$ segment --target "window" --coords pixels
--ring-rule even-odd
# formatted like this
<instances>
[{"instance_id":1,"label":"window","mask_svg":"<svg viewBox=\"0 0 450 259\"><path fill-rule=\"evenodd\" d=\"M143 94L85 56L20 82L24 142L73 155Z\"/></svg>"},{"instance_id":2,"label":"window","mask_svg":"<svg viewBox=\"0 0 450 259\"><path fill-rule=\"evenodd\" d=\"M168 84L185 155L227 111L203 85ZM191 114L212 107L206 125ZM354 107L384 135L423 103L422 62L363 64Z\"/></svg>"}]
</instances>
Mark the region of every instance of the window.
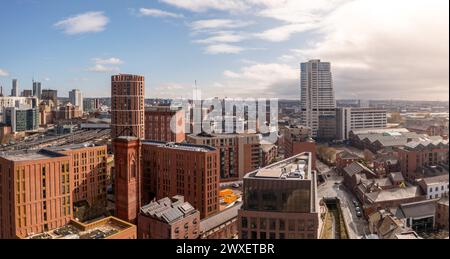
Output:
<instances>
[{"instance_id":1,"label":"window","mask_svg":"<svg viewBox=\"0 0 450 259\"><path fill-rule=\"evenodd\" d=\"M266 232L260 232L260 239L267 239L266 234Z\"/></svg>"},{"instance_id":2,"label":"window","mask_svg":"<svg viewBox=\"0 0 450 259\"><path fill-rule=\"evenodd\" d=\"M242 223L241 221L242 225L242 228L248 228L248 221L246 217L242 217Z\"/></svg>"}]
</instances>

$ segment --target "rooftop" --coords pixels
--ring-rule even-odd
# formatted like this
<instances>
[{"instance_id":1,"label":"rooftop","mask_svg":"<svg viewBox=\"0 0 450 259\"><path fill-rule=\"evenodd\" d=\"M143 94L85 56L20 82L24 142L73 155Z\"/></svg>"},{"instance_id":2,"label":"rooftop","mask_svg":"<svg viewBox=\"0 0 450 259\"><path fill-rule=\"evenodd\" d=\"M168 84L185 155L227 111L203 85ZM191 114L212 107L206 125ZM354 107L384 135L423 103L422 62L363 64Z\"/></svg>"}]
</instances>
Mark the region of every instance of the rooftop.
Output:
<instances>
[{"instance_id":1,"label":"rooftop","mask_svg":"<svg viewBox=\"0 0 450 259\"><path fill-rule=\"evenodd\" d=\"M56 152L61 152L65 151L76 150L84 148L93 147L97 147L99 146L92 143L85 143L83 144L77 144L61 146L56 146L46 147L45 150Z\"/></svg>"},{"instance_id":2,"label":"rooftop","mask_svg":"<svg viewBox=\"0 0 450 259\"><path fill-rule=\"evenodd\" d=\"M412 187L401 188L397 188L379 191L365 194L366 197L373 203L393 200L397 200L417 197L422 195L421 189L417 186L410 186Z\"/></svg>"},{"instance_id":3,"label":"rooftop","mask_svg":"<svg viewBox=\"0 0 450 259\"><path fill-rule=\"evenodd\" d=\"M303 153L273 164L255 171L246 175L245 178L275 179L284 180L307 180L311 179L311 167L310 163L311 155L310 153Z\"/></svg>"},{"instance_id":4,"label":"rooftop","mask_svg":"<svg viewBox=\"0 0 450 259\"><path fill-rule=\"evenodd\" d=\"M227 209L205 219L201 220L200 225L200 232L203 233L210 231L216 228L238 216L238 211L241 207L242 205L241 201L230 208Z\"/></svg>"},{"instance_id":5,"label":"rooftop","mask_svg":"<svg viewBox=\"0 0 450 259\"><path fill-rule=\"evenodd\" d=\"M189 151L196 152L207 152L216 151L216 148L209 146L203 145L199 145L183 143L164 142L156 141L145 140L141 143L144 145L150 145L157 146L162 148L173 149Z\"/></svg>"},{"instance_id":6,"label":"rooftop","mask_svg":"<svg viewBox=\"0 0 450 259\"><path fill-rule=\"evenodd\" d=\"M131 224L114 217L108 217L101 219L88 223L81 223L73 220L67 225L57 229L40 234L30 236L25 239L107 239L116 234L128 229L135 228L135 226Z\"/></svg>"},{"instance_id":7,"label":"rooftop","mask_svg":"<svg viewBox=\"0 0 450 259\"><path fill-rule=\"evenodd\" d=\"M141 207L140 212L141 214L163 221L167 223L172 223L195 213L198 212L190 203L184 201L184 196L176 196L171 199L169 198L164 198L158 201L152 202L145 206Z\"/></svg>"},{"instance_id":8,"label":"rooftop","mask_svg":"<svg viewBox=\"0 0 450 259\"><path fill-rule=\"evenodd\" d=\"M48 159L64 157L66 157L66 155L52 151L43 149L41 150L25 150L6 152L0 152L0 157L4 158L4 159L16 162L32 161Z\"/></svg>"},{"instance_id":9,"label":"rooftop","mask_svg":"<svg viewBox=\"0 0 450 259\"><path fill-rule=\"evenodd\" d=\"M422 201L410 203L400 204L400 208L405 218L421 218L429 216L433 216L435 215L436 207L436 201L438 200L424 200L426 201Z\"/></svg>"}]
</instances>

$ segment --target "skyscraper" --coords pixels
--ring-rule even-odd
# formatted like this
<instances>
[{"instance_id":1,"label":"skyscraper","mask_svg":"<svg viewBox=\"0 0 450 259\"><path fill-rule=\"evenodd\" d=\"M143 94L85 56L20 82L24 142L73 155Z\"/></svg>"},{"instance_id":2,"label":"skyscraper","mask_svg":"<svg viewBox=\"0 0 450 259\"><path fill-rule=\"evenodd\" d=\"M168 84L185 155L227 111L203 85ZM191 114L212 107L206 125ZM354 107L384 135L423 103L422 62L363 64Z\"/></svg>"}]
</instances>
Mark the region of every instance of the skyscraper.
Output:
<instances>
[{"instance_id":1,"label":"skyscraper","mask_svg":"<svg viewBox=\"0 0 450 259\"><path fill-rule=\"evenodd\" d=\"M312 128L312 136L316 138L320 126L319 121L319 116L335 116L335 112L336 104L333 86L331 68L331 64L327 62L322 62L319 60L313 60L301 64L301 125Z\"/></svg>"},{"instance_id":2,"label":"skyscraper","mask_svg":"<svg viewBox=\"0 0 450 259\"><path fill-rule=\"evenodd\" d=\"M82 93L81 91L77 89L73 89L73 90L69 92L69 97L70 101L74 106L78 106L80 111L83 111L83 100Z\"/></svg>"},{"instance_id":3,"label":"skyscraper","mask_svg":"<svg viewBox=\"0 0 450 259\"><path fill-rule=\"evenodd\" d=\"M144 117L145 111L144 107L145 89L145 79L143 76L123 74L112 76L111 86L112 106L111 110L112 116L112 139L122 136L133 136L141 139L145 139L145 128Z\"/></svg>"},{"instance_id":4,"label":"skyscraper","mask_svg":"<svg viewBox=\"0 0 450 259\"><path fill-rule=\"evenodd\" d=\"M11 96L14 97L19 97L19 86L18 81L17 79L13 79L12 81L12 85Z\"/></svg>"},{"instance_id":5,"label":"skyscraper","mask_svg":"<svg viewBox=\"0 0 450 259\"><path fill-rule=\"evenodd\" d=\"M41 99L41 82L37 82L33 80L33 96L35 97L39 97L37 98Z\"/></svg>"}]
</instances>

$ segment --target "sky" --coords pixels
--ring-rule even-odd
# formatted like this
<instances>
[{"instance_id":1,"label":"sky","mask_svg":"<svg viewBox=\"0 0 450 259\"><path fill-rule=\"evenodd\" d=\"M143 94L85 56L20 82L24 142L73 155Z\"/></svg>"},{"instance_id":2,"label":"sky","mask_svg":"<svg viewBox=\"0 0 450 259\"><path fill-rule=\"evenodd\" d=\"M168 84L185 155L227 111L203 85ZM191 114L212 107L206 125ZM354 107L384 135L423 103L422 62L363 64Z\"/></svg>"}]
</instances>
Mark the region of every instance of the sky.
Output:
<instances>
[{"instance_id":1,"label":"sky","mask_svg":"<svg viewBox=\"0 0 450 259\"><path fill-rule=\"evenodd\" d=\"M337 99L449 100L449 0L198 0L13 0L0 2L0 83L5 95L10 93L12 79L17 77L21 89L31 89L33 79L42 82L43 88L58 89L58 96L67 96L71 89L80 89L86 97L110 97L110 75L121 73L139 74L146 76L146 98L168 98L191 97L195 80L204 98L217 97L247 98L251 97L299 99L300 63L314 58L331 63Z\"/></svg>"}]
</instances>

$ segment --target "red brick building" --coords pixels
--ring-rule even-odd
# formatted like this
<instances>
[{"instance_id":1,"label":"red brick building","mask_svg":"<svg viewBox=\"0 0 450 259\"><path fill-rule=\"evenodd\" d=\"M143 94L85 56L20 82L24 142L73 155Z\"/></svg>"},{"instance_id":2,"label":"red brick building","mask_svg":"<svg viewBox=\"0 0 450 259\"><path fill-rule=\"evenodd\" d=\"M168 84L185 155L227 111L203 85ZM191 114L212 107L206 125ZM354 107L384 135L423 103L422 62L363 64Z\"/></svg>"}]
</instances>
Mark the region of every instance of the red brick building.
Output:
<instances>
[{"instance_id":1,"label":"red brick building","mask_svg":"<svg viewBox=\"0 0 450 259\"><path fill-rule=\"evenodd\" d=\"M106 206L107 171L107 146L82 145L71 145L59 147L46 148L49 150L71 156L72 160L73 180L74 188L72 192L72 196L74 207L80 207L86 201L88 206L88 211L85 213L87 217L98 216L95 214L101 214L104 210ZM79 217L83 215L73 215Z\"/></svg>"},{"instance_id":2,"label":"red brick building","mask_svg":"<svg viewBox=\"0 0 450 259\"><path fill-rule=\"evenodd\" d=\"M267 166L274 162L277 159L278 155L278 148L276 145L270 144L262 144L261 147L263 159L262 160L262 166Z\"/></svg>"},{"instance_id":3,"label":"red brick building","mask_svg":"<svg viewBox=\"0 0 450 259\"><path fill-rule=\"evenodd\" d=\"M135 223L137 218L137 215L141 206L141 147L140 140L134 137L120 137L112 141L115 157L114 164L115 162L115 199L116 213L117 217L128 222Z\"/></svg>"},{"instance_id":4,"label":"red brick building","mask_svg":"<svg viewBox=\"0 0 450 259\"><path fill-rule=\"evenodd\" d=\"M73 187L72 160L71 156L46 150L38 151L22 151L12 152L0 155L0 238L6 239L26 237L33 234L40 233L63 226L68 223L72 218L72 193Z\"/></svg>"},{"instance_id":5,"label":"red brick building","mask_svg":"<svg viewBox=\"0 0 450 259\"><path fill-rule=\"evenodd\" d=\"M440 229L444 229L448 231L449 229L449 198L447 195L437 202L436 209L436 226Z\"/></svg>"},{"instance_id":6,"label":"red brick building","mask_svg":"<svg viewBox=\"0 0 450 259\"><path fill-rule=\"evenodd\" d=\"M145 98L145 80L143 76L133 75L126 75L122 74L112 76L111 83L111 106L112 120L111 124L112 132L112 139L122 136L133 136L141 139L145 138L144 112Z\"/></svg>"},{"instance_id":7,"label":"red brick building","mask_svg":"<svg viewBox=\"0 0 450 259\"><path fill-rule=\"evenodd\" d=\"M361 160L362 159L358 156L352 153L345 151L341 152L336 155L336 169L339 173L343 173L344 168L355 162L357 162Z\"/></svg>"},{"instance_id":8,"label":"red brick building","mask_svg":"<svg viewBox=\"0 0 450 259\"><path fill-rule=\"evenodd\" d=\"M170 107L162 106L160 107L149 107L145 109L145 139L147 140L182 143L185 139L185 116L183 111L179 109L174 109Z\"/></svg>"},{"instance_id":9,"label":"red brick building","mask_svg":"<svg viewBox=\"0 0 450 259\"><path fill-rule=\"evenodd\" d=\"M193 207L190 203L184 201L183 196L176 196L171 199L167 197L157 201L152 202L147 205L142 207L139 214L138 223L138 239L197 239L199 235L200 221L200 212Z\"/></svg>"},{"instance_id":10,"label":"red brick building","mask_svg":"<svg viewBox=\"0 0 450 259\"><path fill-rule=\"evenodd\" d=\"M200 224L200 239L234 239L238 238L239 234L238 223L238 212L242 205L242 203L238 202L230 208L228 208L216 214L202 220Z\"/></svg>"},{"instance_id":11,"label":"red brick building","mask_svg":"<svg viewBox=\"0 0 450 259\"><path fill-rule=\"evenodd\" d=\"M410 142L398 150L401 171L406 180L414 182L418 178L425 177L424 172L428 171L427 167L439 166L442 165L444 166L449 164L449 147L448 140L424 140L420 141L416 141Z\"/></svg>"},{"instance_id":12,"label":"red brick building","mask_svg":"<svg viewBox=\"0 0 450 259\"><path fill-rule=\"evenodd\" d=\"M142 186L143 202L148 204L153 198L160 199L167 197L172 197L178 195L183 195L186 201L191 204L200 211L201 218L207 217L215 213L219 210L219 168L220 163L218 150L210 146L206 146L187 144L179 144L151 141L144 141L142 144L142 159L143 163L142 180Z\"/></svg>"},{"instance_id":13,"label":"red brick building","mask_svg":"<svg viewBox=\"0 0 450 259\"><path fill-rule=\"evenodd\" d=\"M290 127L285 127L280 130L282 136L280 140L280 146L284 153L284 157L287 158L306 152L312 153L312 168L315 169L316 167L316 156L317 148L316 143L311 137L311 129L306 127L300 126L292 126Z\"/></svg>"},{"instance_id":14,"label":"red brick building","mask_svg":"<svg viewBox=\"0 0 450 259\"><path fill-rule=\"evenodd\" d=\"M244 175L259 168L262 164L262 160L260 146L259 134L208 134L204 133L197 135L191 135L187 136L187 142L190 143L200 145L208 145L217 148L220 152L220 177L221 181L230 181L242 179Z\"/></svg>"}]
</instances>

